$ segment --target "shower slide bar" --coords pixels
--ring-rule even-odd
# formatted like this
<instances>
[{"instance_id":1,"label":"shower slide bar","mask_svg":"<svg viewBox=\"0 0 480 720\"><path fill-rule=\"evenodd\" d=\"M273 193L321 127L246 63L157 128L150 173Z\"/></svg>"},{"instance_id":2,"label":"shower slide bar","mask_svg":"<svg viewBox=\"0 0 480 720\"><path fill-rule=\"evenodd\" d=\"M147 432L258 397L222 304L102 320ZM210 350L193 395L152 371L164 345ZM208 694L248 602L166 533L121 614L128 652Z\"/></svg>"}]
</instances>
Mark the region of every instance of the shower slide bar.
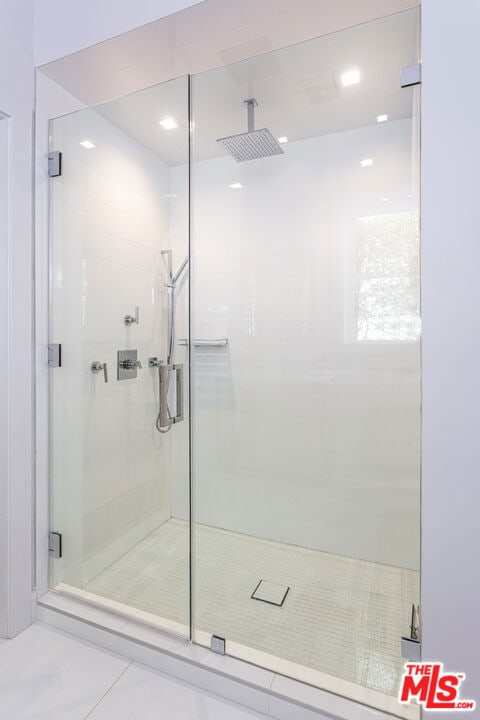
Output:
<instances>
[{"instance_id":1,"label":"shower slide bar","mask_svg":"<svg viewBox=\"0 0 480 720\"><path fill-rule=\"evenodd\" d=\"M220 339L193 339L190 343L194 346L209 346L213 347L228 346L228 338L222 338ZM188 346L189 342L187 338L180 338L177 343L182 346Z\"/></svg>"}]
</instances>

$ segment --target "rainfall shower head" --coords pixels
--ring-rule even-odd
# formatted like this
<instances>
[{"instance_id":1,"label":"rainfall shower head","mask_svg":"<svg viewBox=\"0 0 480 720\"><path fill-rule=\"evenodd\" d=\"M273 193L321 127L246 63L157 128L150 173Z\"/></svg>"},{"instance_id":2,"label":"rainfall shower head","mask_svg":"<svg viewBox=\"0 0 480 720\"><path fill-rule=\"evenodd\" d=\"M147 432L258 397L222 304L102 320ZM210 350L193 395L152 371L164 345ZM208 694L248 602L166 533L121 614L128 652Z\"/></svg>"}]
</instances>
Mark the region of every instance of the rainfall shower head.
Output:
<instances>
[{"instance_id":1,"label":"rainfall shower head","mask_svg":"<svg viewBox=\"0 0 480 720\"><path fill-rule=\"evenodd\" d=\"M267 128L256 130L254 128L254 109L257 105L255 98L244 101L247 106L248 118L248 132L239 134L218 139L217 142L222 144L237 162L242 162L276 155L283 154L283 150L278 142Z\"/></svg>"}]
</instances>

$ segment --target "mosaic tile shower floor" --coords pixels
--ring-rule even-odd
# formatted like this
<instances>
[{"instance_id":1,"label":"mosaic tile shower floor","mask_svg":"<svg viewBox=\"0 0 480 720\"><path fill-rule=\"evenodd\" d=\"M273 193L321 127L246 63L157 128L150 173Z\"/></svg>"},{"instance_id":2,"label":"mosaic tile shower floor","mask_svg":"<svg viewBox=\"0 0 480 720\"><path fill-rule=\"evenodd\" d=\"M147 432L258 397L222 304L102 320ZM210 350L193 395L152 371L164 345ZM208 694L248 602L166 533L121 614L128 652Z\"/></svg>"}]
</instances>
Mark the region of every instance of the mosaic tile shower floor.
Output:
<instances>
[{"instance_id":1,"label":"mosaic tile shower floor","mask_svg":"<svg viewBox=\"0 0 480 720\"><path fill-rule=\"evenodd\" d=\"M418 600L419 575L413 571L330 554L197 524L195 536L195 584L194 607L196 627L244 645L391 695L396 695L403 664L400 654L400 637L408 631L409 607ZM189 595L188 570L188 524L172 518L89 583L85 590L180 623L187 624ZM290 587L282 607L251 599L251 595L261 579Z\"/></svg>"}]
</instances>

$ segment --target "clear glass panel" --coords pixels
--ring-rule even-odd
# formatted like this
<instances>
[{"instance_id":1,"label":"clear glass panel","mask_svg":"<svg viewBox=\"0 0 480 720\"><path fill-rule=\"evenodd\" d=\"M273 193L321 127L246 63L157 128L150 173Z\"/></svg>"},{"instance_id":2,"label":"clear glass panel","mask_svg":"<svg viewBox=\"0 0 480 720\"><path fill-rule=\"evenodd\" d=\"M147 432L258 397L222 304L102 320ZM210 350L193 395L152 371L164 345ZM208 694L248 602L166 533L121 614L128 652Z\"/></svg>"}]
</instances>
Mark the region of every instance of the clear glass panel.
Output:
<instances>
[{"instance_id":1,"label":"clear glass panel","mask_svg":"<svg viewBox=\"0 0 480 720\"><path fill-rule=\"evenodd\" d=\"M227 653L397 714L408 713L396 702L402 665L400 638L409 633L411 606L419 603L420 443L419 198L418 87L400 88L400 68L418 61L418 13L416 9L199 75L192 78L193 138L192 195L192 336L194 539L194 639L209 646L212 634L226 638ZM247 99L255 98L255 135L230 137L247 132ZM268 155L237 163L235 153L244 156Z\"/></svg>"},{"instance_id":2,"label":"clear glass panel","mask_svg":"<svg viewBox=\"0 0 480 720\"><path fill-rule=\"evenodd\" d=\"M63 536L63 556L51 563L53 585L109 605L115 600L117 610L149 613L144 618L187 636L189 632L189 526L188 311L188 172L188 78L182 78L91 109L86 109L52 121L51 148L62 152L63 175L51 180L51 341L62 344L62 367L52 372L51 405L52 449L52 523ZM184 365L183 397L184 421L160 427L159 363ZM119 380L121 371L133 369L118 366L118 351L135 349L142 366L134 377ZM177 405L178 384L166 381L165 390L175 395L165 404L166 412ZM107 363L108 383L102 366Z\"/></svg>"}]
</instances>

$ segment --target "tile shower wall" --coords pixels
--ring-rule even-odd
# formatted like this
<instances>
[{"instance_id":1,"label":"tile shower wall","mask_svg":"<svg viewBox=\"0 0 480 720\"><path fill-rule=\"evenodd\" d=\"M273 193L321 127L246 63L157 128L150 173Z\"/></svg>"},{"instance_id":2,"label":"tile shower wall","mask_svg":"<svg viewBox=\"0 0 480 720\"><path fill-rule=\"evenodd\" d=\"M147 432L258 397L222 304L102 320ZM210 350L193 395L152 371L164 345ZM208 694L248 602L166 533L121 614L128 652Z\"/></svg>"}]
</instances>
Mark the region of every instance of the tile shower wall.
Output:
<instances>
[{"instance_id":1,"label":"tile shower wall","mask_svg":"<svg viewBox=\"0 0 480 720\"><path fill-rule=\"evenodd\" d=\"M354 224L360 218L416 211L418 202L411 119L287 144L284 156L237 165L229 156L193 164L193 334L199 338L228 338L228 347L194 349L194 463L196 518L200 523L349 556L418 570L420 422L420 355L418 339L403 341L385 339L362 341L356 334L358 298L358 251ZM415 304L418 297L418 252L406 272ZM173 496L173 515L180 518L184 499L178 490ZM371 167L360 167L361 159L373 158ZM244 186L238 190L228 186L238 181Z\"/></svg>"},{"instance_id":2,"label":"tile shower wall","mask_svg":"<svg viewBox=\"0 0 480 720\"><path fill-rule=\"evenodd\" d=\"M55 484L53 516L69 547L68 560L55 561L57 579L81 586L171 516L168 476L170 437L156 433L154 424L157 408L156 372L148 368L148 356L165 354L166 336L165 270L160 250L169 245L168 168L162 161L91 109L54 121L52 147L63 152L63 174L52 182L52 341L62 343L62 367L52 373L53 476ZM117 349L136 348L143 365L136 380L116 381ZM109 382L105 384L102 373L93 374L89 367L94 360L108 363ZM140 325L125 326L124 315L133 314L136 305L140 307ZM89 139L96 147L87 150L79 143Z\"/></svg>"}]
</instances>

